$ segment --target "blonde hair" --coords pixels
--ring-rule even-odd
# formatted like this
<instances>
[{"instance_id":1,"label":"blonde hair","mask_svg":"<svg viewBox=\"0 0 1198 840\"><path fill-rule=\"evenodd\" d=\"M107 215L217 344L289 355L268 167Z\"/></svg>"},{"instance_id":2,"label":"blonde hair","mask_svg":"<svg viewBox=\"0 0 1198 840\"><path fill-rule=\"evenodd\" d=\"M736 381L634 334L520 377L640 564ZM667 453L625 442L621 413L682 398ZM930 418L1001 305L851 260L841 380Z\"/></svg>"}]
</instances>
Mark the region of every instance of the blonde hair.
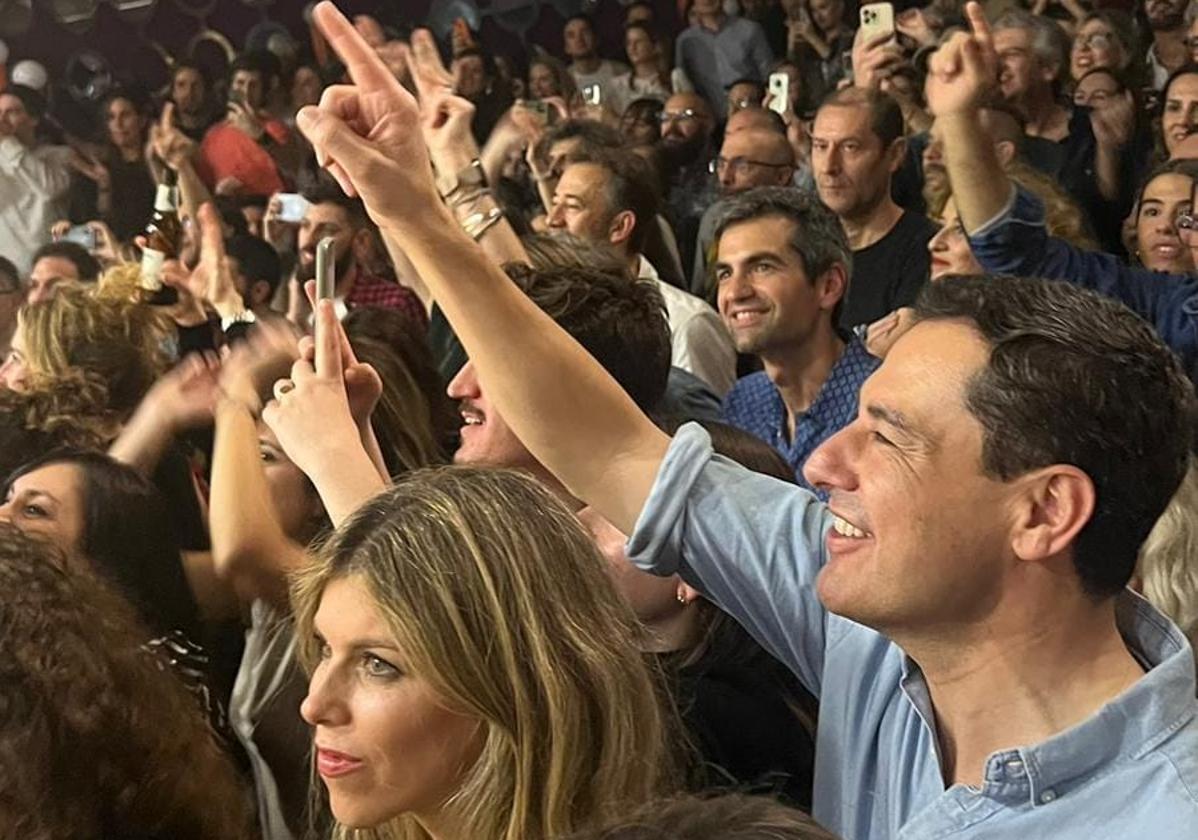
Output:
<instances>
[{"instance_id":1,"label":"blonde hair","mask_svg":"<svg viewBox=\"0 0 1198 840\"><path fill-rule=\"evenodd\" d=\"M1140 549L1136 575L1140 582L1143 595L1155 606L1173 620L1192 641L1198 640L1198 464L1192 456L1189 466L1180 486Z\"/></svg>"},{"instance_id":2,"label":"blonde hair","mask_svg":"<svg viewBox=\"0 0 1198 840\"><path fill-rule=\"evenodd\" d=\"M485 744L458 791L445 803L468 836L498 840L535 840L577 830L654 798L673 782L673 763L666 748L666 715L660 683L637 648L638 625L632 612L618 594L594 545L567 508L531 478L509 470L451 467L413 472L363 507L337 531L314 562L297 576L293 592L300 660L310 672L319 657L312 628L322 592L331 580L354 575L366 586L404 654L406 667L428 682L451 710L481 720ZM361 831L338 826L335 838L427 838L412 816L400 815L383 825Z\"/></svg>"},{"instance_id":3,"label":"blonde hair","mask_svg":"<svg viewBox=\"0 0 1198 840\"><path fill-rule=\"evenodd\" d=\"M1005 168L1005 174L1015 183L1031 193L1043 202L1045 209L1045 223L1049 235L1066 241L1082 250L1093 250L1096 246L1085 226L1084 215L1074 200L1054 179L1020 160L1013 160ZM936 219L941 218L948 200L952 197L951 185L946 178L927 182L923 192L929 216Z\"/></svg>"},{"instance_id":4,"label":"blonde hair","mask_svg":"<svg viewBox=\"0 0 1198 840\"><path fill-rule=\"evenodd\" d=\"M166 343L173 331L168 316L152 308L106 292L103 278L100 289L94 291L76 284L62 285L51 299L22 306L18 318L32 380L59 378L73 371L104 385L108 408L119 413L130 412L171 362ZM137 270L136 266L119 266L105 273L105 278Z\"/></svg>"}]
</instances>

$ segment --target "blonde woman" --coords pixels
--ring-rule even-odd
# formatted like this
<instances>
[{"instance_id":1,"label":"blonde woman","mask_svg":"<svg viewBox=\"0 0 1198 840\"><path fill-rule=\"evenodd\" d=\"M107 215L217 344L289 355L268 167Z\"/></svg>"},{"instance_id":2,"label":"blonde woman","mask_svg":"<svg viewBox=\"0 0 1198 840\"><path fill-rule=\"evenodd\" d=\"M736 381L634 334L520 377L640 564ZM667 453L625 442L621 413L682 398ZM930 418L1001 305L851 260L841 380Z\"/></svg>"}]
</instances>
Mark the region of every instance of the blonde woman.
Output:
<instances>
[{"instance_id":1,"label":"blonde woman","mask_svg":"<svg viewBox=\"0 0 1198 840\"><path fill-rule=\"evenodd\" d=\"M1193 644L1198 645L1198 464L1192 458L1189 468L1180 486L1141 548L1133 584L1148 600L1176 623Z\"/></svg>"},{"instance_id":2,"label":"blonde woman","mask_svg":"<svg viewBox=\"0 0 1198 840\"><path fill-rule=\"evenodd\" d=\"M293 594L301 659L312 675L302 712L314 729L314 758L337 822L335 837L536 840L578 830L649 800L665 788L672 777L657 682L636 649L636 620L617 594L593 545L566 508L533 480L513 472L460 468L415 472L365 505L339 528L316 562L298 576Z\"/></svg>"}]
</instances>

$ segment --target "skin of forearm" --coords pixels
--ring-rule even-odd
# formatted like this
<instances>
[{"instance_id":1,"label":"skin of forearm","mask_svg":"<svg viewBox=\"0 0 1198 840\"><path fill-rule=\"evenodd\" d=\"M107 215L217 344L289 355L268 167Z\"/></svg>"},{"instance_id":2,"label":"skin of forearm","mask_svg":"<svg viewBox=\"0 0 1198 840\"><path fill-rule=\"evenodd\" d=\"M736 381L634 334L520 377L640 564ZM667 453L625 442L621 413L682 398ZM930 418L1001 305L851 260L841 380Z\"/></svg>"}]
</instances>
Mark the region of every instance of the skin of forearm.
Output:
<instances>
[{"instance_id":1,"label":"skin of forearm","mask_svg":"<svg viewBox=\"0 0 1198 840\"><path fill-rule=\"evenodd\" d=\"M285 604L287 597L286 574L303 559L304 551L284 534L273 513L270 493L259 455L256 423L248 409L226 401L218 406L214 440L209 524L212 559L217 576L229 583L243 602L264 598L275 604Z\"/></svg>"},{"instance_id":2,"label":"skin of forearm","mask_svg":"<svg viewBox=\"0 0 1198 840\"><path fill-rule=\"evenodd\" d=\"M207 188L199 177L190 161L184 161L177 170L181 209L186 216L194 219L200 206L212 198Z\"/></svg>"},{"instance_id":3,"label":"skin of forearm","mask_svg":"<svg viewBox=\"0 0 1198 840\"><path fill-rule=\"evenodd\" d=\"M135 469L144 475L151 475L157 467L163 455L173 438L173 430L159 419L153 406L143 401L126 424L117 438L110 446L108 453L110 457Z\"/></svg>"},{"instance_id":4,"label":"skin of forearm","mask_svg":"<svg viewBox=\"0 0 1198 840\"><path fill-rule=\"evenodd\" d=\"M519 290L489 258L445 214L427 213L406 220L394 233L450 321L492 398L519 439L572 493L594 505L619 528L631 532L669 442L587 352Z\"/></svg>"},{"instance_id":5,"label":"skin of forearm","mask_svg":"<svg viewBox=\"0 0 1198 840\"><path fill-rule=\"evenodd\" d=\"M938 117L938 123L942 132L946 168L951 182L953 195L962 224L969 233L974 231L1004 210L1011 196L1011 183L1001 167L993 144L982 127L977 110Z\"/></svg>"},{"instance_id":6,"label":"skin of forearm","mask_svg":"<svg viewBox=\"0 0 1198 840\"><path fill-rule=\"evenodd\" d=\"M321 498L330 520L336 528L366 502L388 486L362 444L359 433L354 435L352 446L330 447L322 451L322 461L308 474Z\"/></svg>"}]
</instances>

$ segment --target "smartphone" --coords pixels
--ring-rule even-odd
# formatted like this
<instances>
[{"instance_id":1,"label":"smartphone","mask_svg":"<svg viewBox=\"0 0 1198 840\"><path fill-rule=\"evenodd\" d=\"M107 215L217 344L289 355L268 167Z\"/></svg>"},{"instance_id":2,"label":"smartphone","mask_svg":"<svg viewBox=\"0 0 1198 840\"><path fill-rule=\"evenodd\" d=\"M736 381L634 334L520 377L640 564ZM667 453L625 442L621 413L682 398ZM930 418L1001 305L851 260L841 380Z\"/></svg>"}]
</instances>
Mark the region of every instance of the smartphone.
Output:
<instances>
[{"instance_id":1,"label":"smartphone","mask_svg":"<svg viewBox=\"0 0 1198 840\"><path fill-rule=\"evenodd\" d=\"M246 107L246 100L244 94L240 91L234 90L230 90L227 99L228 103L238 105L244 108Z\"/></svg>"},{"instance_id":2,"label":"smartphone","mask_svg":"<svg viewBox=\"0 0 1198 840\"><path fill-rule=\"evenodd\" d=\"M315 275L316 283L316 300L333 299L335 286L333 250L334 242L333 237L325 237L317 244L316 255Z\"/></svg>"},{"instance_id":3,"label":"smartphone","mask_svg":"<svg viewBox=\"0 0 1198 840\"><path fill-rule=\"evenodd\" d=\"M781 115L786 112L789 101L789 75L784 72L776 72L770 74L768 79L769 109Z\"/></svg>"},{"instance_id":4,"label":"smartphone","mask_svg":"<svg viewBox=\"0 0 1198 840\"><path fill-rule=\"evenodd\" d=\"M885 36L890 38L895 32L893 7L891 3L870 3L861 7L859 11L861 33L865 44Z\"/></svg>"},{"instance_id":5,"label":"smartphone","mask_svg":"<svg viewBox=\"0 0 1198 840\"><path fill-rule=\"evenodd\" d=\"M293 224L301 223L307 212L309 204L301 194L295 193L278 193L275 197L279 203L278 219L282 222Z\"/></svg>"},{"instance_id":6,"label":"smartphone","mask_svg":"<svg viewBox=\"0 0 1198 840\"><path fill-rule=\"evenodd\" d=\"M96 234L94 229L86 225L77 225L70 228L63 237L63 241L71 242L79 245L86 249L89 253L95 250L96 246Z\"/></svg>"},{"instance_id":7,"label":"smartphone","mask_svg":"<svg viewBox=\"0 0 1198 840\"><path fill-rule=\"evenodd\" d=\"M599 84L585 85L582 90L583 98L586 104L593 106L599 106L601 103L601 88Z\"/></svg>"},{"instance_id":8,"label":"smartphone","mask_svg":"<svg viewBox=\"0 0 1198 840\"><path fill-rule=\"evenodd\" d=\"M538 99L531 99L524 103L525 107L537 120L541 126L547 126L549 122L554 109L545 102Z\"/></svg>"}]
</instances>

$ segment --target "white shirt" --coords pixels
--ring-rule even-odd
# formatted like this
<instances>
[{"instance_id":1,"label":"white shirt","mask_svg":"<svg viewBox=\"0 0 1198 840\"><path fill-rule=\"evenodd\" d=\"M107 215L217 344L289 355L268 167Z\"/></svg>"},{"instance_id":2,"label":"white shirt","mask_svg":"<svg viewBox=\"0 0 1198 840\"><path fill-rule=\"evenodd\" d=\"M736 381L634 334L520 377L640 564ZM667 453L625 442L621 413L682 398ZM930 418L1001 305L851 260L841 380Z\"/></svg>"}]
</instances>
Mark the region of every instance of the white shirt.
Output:
<instances>
[{"instance_id":1,"label":"white shirt","mask_svg":"<svg viewBox=\"0 0 1198 840\"><path fill-rule=\"evenodd\" d=\"M65 147L45 145L30 149L13 136L0 137L0 254L12 260L22 274L30 271L33 253L41 246L50 241L50 229L53 223L66 217L66 200L71 177L67 162L71 151Z\"/></svg>"},{"instance_id":2,"label":"white shirt","mask_svg":"<svg viewBox=\"0 0 1198 840\"><path fill-rule=\"evenodd\" d=\"M706 382L719 397L723 398L735 382L736 366L736 352L730 335L723 321L711 306L701 299L662 281L651 263L641 255L639 259L638 278L655 283L664 300L672 341L672 365L687 371Z\"/></svg>"}]
</instances>

